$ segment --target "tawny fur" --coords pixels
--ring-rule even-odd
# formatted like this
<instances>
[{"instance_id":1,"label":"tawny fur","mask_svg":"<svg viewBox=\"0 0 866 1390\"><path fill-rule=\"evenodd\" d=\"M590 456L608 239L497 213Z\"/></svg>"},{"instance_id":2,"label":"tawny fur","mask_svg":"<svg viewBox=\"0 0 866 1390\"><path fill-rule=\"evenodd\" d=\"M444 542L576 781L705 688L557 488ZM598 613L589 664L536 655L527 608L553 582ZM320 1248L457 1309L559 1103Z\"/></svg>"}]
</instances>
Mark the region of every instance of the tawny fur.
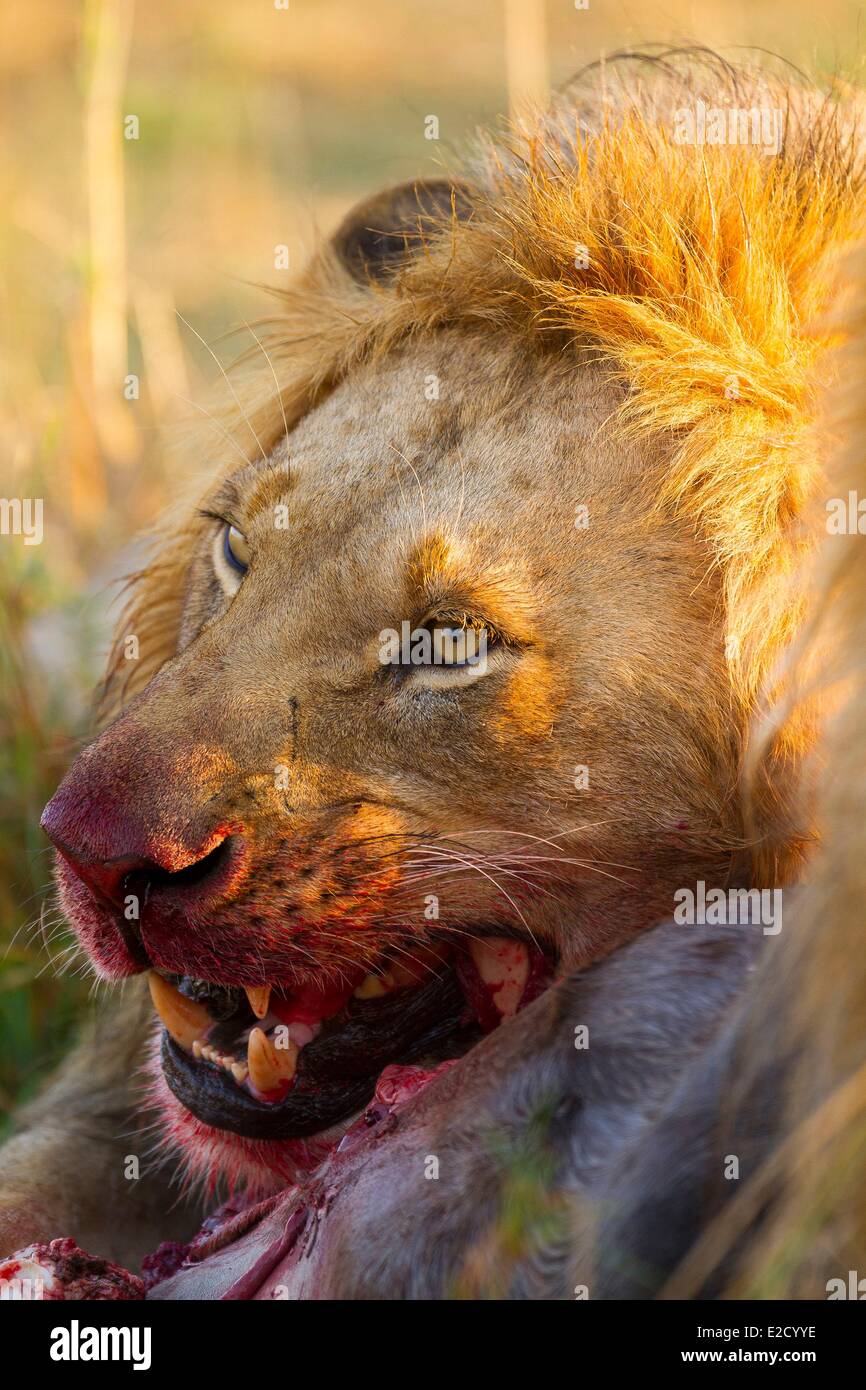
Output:
<instances>
[{"instance_id":1,"label":"tawny fur","mask_svg":"<svg viewBox=\"0 0 866 1390\"><path fill-rule=\"evenodd\" d=\"M752 1296L826 1298L830 1279L847 1281L849 1269L862 1273L866 1238L866 978L861 947L862 906L866 892L866 849L863 812L866 759L866 536L828 534L828 507L836 499L866 499L866 410L862 385L866 371L866 250L862 246L844 262L837 287L838 303L831 320L843 339L838 361L838 384L830 393L822 425L834 443L815 514L819 559L802 599L810 620L793 655L797 698L817 706L821 734L815 812L820 843L796 912L787 973L771 985L777 1004L788 1020L788 1034L797 1061L789 1080L784 1143L762 1185L775 1196L771 1218L737 1275L733 1292ZM793 717L789 702L781 706L781 725ZM722 1227L718 1241L722 1247L731 1234Z\"/></svg>"}]
</instances>

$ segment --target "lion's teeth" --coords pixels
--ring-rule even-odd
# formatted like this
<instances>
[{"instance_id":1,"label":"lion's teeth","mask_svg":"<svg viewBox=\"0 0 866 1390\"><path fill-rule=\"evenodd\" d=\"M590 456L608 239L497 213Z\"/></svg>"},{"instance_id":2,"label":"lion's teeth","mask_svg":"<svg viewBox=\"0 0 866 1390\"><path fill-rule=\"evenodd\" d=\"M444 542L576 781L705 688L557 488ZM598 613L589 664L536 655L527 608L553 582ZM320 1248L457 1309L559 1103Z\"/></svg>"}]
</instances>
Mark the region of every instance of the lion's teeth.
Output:
<instances>
[{"instance_id":1,"label":"lion's teeth","mask_svg":"<svg viewBox=\"0 0 866 1390\"><path fill-rule=\"evenodd\" d=\"M282 1089L286 1083L291 1082L295 1076L298 1047L291 1042L287 1048L276 1048L261 1028L253 1028L248 1038L247 1061L250 1081L255 1090L265 1094Z\"/></svg>"},{"instance_id":2,"label":"lion's teeth","mask_svg":"<svg viewBox=\"0 0 866 1390\"><path fill-rule=\"evenodd\" d=\"M212 1018L203 1006L187 998L154 971L148 973L148 982L153 1003L158 1016L175 1042L189 1052L195 1043L213 1024Z\"/></svg>"},{"instance_id":3,"label":"lion's teeth","mask_svg":"<svg viewBox=\"0 0 866 1390\"><path fill-rule=\"evenodd\" d=\"M503 938L492 938L472 941L469 951L478 973L485 984L498 1011L504 1017L512 1017L516 1012L525 989L529 973L529 959L527 949L523 943Z\"/></svg>"},{"instance_id":4,"label":"lion's teeth","mask_svg":"<svg viewBox=\"0 0 866 1390\"><path fill-rule=\"evenodd\" d=\"M389 971L382 974L369 974L354 991L354 997L360 1000L367 1000L380 997L389 992L394 986L394 979Z\"/></svg>"},{"instance_id":5,"label":"lion's teeth","mask_svg":"<svg viewBox=\"0 0 866 1390\"><path fill-rule=\"evenodd\" d=\"M244 986L251 1009L257 1018L264 1018L268 1011L271 991L271 986L264 985L259 987Z\"/></svg>"},{"instance_id":6,"label":"lion's teeth","mask_svg":"<svg viewBox=\"0 0 866 1390\"><path fill-rule=\"evenodd\" d=\"M241 1086L246 1081L248 1074L247 1064L236 1060L229 1054L220 1053L216 1047L196 1040L193 1044L193 1053L196 1058L205 1060L231 1073L235 1081Z\"/></svg>"}]
</instances>

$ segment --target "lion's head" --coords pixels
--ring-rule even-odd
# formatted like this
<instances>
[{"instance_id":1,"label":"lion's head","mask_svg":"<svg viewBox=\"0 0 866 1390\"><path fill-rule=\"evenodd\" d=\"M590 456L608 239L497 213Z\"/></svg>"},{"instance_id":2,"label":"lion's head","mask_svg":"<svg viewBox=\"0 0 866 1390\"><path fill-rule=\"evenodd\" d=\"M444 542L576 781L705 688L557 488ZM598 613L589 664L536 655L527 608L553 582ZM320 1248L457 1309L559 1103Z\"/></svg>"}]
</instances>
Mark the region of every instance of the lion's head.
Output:
<instances>
[{"instance_id":1,"label":"lion's head","mask_svg":"<svg viewBox=\"0 0 866 1390\"><path fill-rule=\"evenodd\" d=\"M64 905L100 974L113 978L147 970L163 1023L161 1096L181 1137L206 1141L207 1154L287 1174L303 1140L326 1132L364 1104L385 1065L452 1058L538 992L558 968L576 967L668 914L678 885L753 880L770 862L744 832L738 796L744 732L762 676L792 625L779 589L811 472L803 442L805 373L818 347L801 329L820 299L818 272L849 215L832 116L790 104L787 143L774 164L761 149L698 149L676 142L657 92L639 105L596 103L592 134L574 101L520 146L499 147L467 182L434 181L393 190L356 210L322 251L255 348L260 365L197 508L166 536L154 566L140 579L112 675L133 697L74 765L46 812ZM663 89L683 103L700 89L663 71Z\"/></svg>"}]
</instances>

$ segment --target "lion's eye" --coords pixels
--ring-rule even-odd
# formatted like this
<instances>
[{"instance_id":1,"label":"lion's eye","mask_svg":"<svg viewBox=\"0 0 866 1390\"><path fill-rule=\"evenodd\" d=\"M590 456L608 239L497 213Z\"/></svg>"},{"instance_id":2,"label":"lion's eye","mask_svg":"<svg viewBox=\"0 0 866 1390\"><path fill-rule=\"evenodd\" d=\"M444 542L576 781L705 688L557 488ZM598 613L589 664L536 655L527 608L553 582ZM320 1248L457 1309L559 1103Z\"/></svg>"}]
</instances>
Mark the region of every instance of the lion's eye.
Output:
<instances>
[{"instance_id":1,"label":"lion's eye","mask_svg":"<svg viewBox=\"0 0 866 1390\"><path fill-rule=\"evenodd\" d=\"M449 690L468 685L487 674L491 668L500 667L506 662L509 643L497 629L470 614L449 613L430 618L422 625L413 627L408 620L403 620L399 628L384 628L379 635L379 661L399 672L399 680L411 688Z\"/></svg>"},{"instance_id":2,"label":"lion's eye","mask_svg":"<svg viewBox=\"0 0 866 1390\"><path fill-rule=\"evenodd\" d=\"M431 665L453 667L468 665L477 665L483 662L490 640L487 627L466 627L434 626L429 629L431 634Z\"/></svg>"},{"instance_id":3,"label":"lion's eye","mask_svg":"<svg viewBox=\"0 0 866 1390\"><path fill-rule=\"evenodd\" d=\"M226 561L232 568L241 573L245 572L248 568L250 556L249 547L245 536L235 526L228 524L225 528L224 533L223 548Z\"/></svg>"}]
</instances>

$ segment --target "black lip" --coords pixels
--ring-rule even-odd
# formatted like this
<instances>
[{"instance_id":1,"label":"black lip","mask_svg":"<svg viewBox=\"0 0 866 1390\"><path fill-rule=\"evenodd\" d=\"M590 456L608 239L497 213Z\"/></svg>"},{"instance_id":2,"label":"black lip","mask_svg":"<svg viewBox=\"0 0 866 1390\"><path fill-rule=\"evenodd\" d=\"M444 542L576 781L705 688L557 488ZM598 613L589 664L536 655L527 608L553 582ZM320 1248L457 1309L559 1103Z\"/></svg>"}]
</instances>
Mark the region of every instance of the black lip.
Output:
<instances>
[{"instance_id":1,"label":"black lip","mask_svg":"<svg viewBox=\"0 0 866 1390\"><path fill-rule=\"evenodd\" d=\"M164 1074L171 1091L191 1113L210 1126L253 1139L278 1140L307 1137L322 1130L363 1105L373 1092L365 1083L343 1084L339 1087L320 1087L316 1092L304 1093L296 1086L284 1102L270 1105L260 1102L213 1067L202 1065L187 1054L164 1031L161 1055Z\"/></svg>"},{"instance_id":2,"label":"black lip","mask_svg":"<svg viewBox=\"0 0 866 1390\"><path fill-rule=\"evenodd\" d=\"M379 1073L387 1064L409 1064L427 1053L439 1057L459 1054L480 1036L455 976L451 971L417 989L404 990L370 1001L352 1001L338 1017L326 1024L320 1035L300 1051L294 1087L280 1103L261 1102L212 1065L193 1059L164 1032L161 1057L165 1078L174 1095L194 1115L208 1125L252 1139L281 1140L309 1137L351 1116L372 1098Z\"/></svg>"}]
</instances>

